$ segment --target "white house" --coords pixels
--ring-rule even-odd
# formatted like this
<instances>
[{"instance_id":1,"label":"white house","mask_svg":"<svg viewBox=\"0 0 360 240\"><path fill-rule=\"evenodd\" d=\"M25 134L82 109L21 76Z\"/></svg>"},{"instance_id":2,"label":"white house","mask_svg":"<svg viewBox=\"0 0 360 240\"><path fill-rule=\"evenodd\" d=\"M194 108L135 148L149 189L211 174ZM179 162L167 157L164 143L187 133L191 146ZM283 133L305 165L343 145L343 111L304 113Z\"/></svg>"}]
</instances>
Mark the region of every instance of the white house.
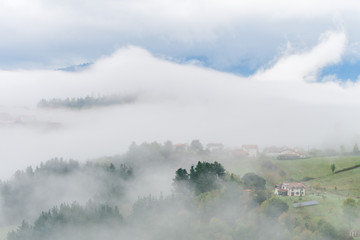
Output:
<instances>
[{"instance_id":1,"label":"white house","mask_svg":"<svg viewBox=\"0 0 360 240\"><path fill-rule=\"evenodd\" d=\"M292 149L288 148L279 152L278 156L276 157L279 159L302 159L307 157L307 156L299 151Z\"/></svg>"},{"instance_id":2,"label":"white house","mask_svg":"<svg viewBox=\"0 0 360 240\"><path fill-rule=\"evenodd\" d=\"M247 156L253 158L259 157L258 156L259 152L258 147L257 145L242 145L242 150L247 153Z\"/></svg>"},{"instance_id":3,"label":"white house","mask_svg":"<svg viewBox=\"0 0 360 240\"><path fill-rule=\"evenodd\" d=\"M291 182L289 183L284 183L275 186L275 190L274 194L276 195L283 196L305 196L305 186L303 183L295 182Z\"/></svg>"},{"instance_id":4,"label":"white house","mask_svg":"<svg viewBox=\"0 0 360 240\"><path fill-rule=\"evenodd\" d=\"M224 147L225 146L221 143L210 143L206 145L206 149L210 151L211 152L219 152L223 151Z\"/></svg>"}]
</instances>

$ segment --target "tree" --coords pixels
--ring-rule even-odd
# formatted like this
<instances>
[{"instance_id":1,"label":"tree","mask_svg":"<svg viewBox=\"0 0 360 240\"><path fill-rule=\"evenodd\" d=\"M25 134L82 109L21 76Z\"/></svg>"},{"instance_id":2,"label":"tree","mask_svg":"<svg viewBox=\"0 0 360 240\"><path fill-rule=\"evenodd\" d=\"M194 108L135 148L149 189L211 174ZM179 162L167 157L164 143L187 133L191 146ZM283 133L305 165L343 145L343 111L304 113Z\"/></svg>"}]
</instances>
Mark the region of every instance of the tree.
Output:
<instances>
[{"instance_id":1,"label":"tree","mask_svg":"<svg viewBox=\"0 0 360 240\"><path fill-rule=\"evenodd\" d=\"M225 170L222 165L216 162L215 163L201 162L199 161L195 168L192 166L190 170L190 182L194 184L196 193L198 194L216 189L219 187L218 184L217 180L218 178L222 178L225 174Z\"/></svg>"},{"instance_id":2,"label":"tree","mask_svg":"<svg viewBox=\"0 0 360 240\"><path fill-rule=\"evenodd\" d=\"M203 146L199 140L193 140L190 145L190 150L194 151L195 152L199 152L203 151Z\"/></svg>"},{"instance_id":3,"label":"tree","mask_svg":"<svg viewBox=\"0 0 360 240\"><path fill-rule=\"evenodd\" d=\"M336 167L334 163L332 164L331 165L331 170L333 174L334 174Z\"/></svg>"},{"instance_id":4,"label":"tree","mask_svg":"<svg viewBox=\"0 0 360 240\"><path fill-rule=\"evenodd\" d=\"M339 239L339 237L336 231L336 230L333 225L332 225L326 221L321 219L322 220L319 220L317 224L317 228L322 235L327 239Z\"/></svg>"},{"instance_id":5,"label":"tree","mask_svg":"<svg viewBox=\"0 0 360 240\"><path fill-rule=\"evenodd\" d=\"M355 144L353 148L353 153L355 154L359 154L359 148L357 144Z\"/></svg>"},{"instance_id":6,"label":"tree","mask_svg":"<svg viewBox=\"0 0 360 240\"><path fill-rule=\"evenodd\" d=\"M176 175L174 180L177 181L188 181L189 179L189 174L188 174L186 169L179 168L176 172Z\"/></svg>"},{"instance_id":7,"label":"tree","mask_svg":"<svg viewBox=\"0 0 360 240\"><path fill-rule=\"evenodd\" d=\"M287 203L280 199L275 197L273 197L268 200L262 203L261 207L262 207L264 213L269 217L278 218L283 212L287 212L289 207Z\"/></svg>"},{"instance_id":8,"label":"tree","mask_svg":"<svg viewBox=\"0 0 360 240\"><path fill-rule=\"evenodd\" d=\"M266 193L264 190L256 190L255 192L254 190L253 199L258 205L259 205L263 203L267 198Z\"/></svg>"},{"instance_id":9,"label":"tree","mask_svg":"<svg viewBox=\"0 0 360 240\"><path fill-rule=\"evenodd\" d=\"M351 198L347 198L343 203L343 212L348 222L349 226L350 230L351 229L351 225L354 220L355 220L358 215L358 206L355 200L356 199Z\"/></svg>"},{"instance_id":10,"label":"tree","mask_svg":"<svg viewBox=\"0 0 360 240\"><path fill-rule=\"evenodd\" d=\"M87 236L89 229L100 226L100 229L104 229L104 232L118 226L122 223L123 218L116 206L112 207L106 204L99 204L88 202L84 207L75 202L70 205L68 204L61 204L58 208L57 206L50 210L42 213L35 221L31 227L27 222L23 221L21 226L16 230L9 233L7 239L12 240L30 240L65 239L78 239L81 235L80 239L96 239L89 236ZM60 232L67 232L66 237L59 238ZM70 233L76 233L76 236Z\"/></svg>"},{"instance_id":11,"label":"tree","mask_svg":"<svg viewBox=\"0 0 360 240\"><path fill-rule=\"evenodd\" d=\"M247 173L243 176L242 180L244 184L245 187L251 189L260 190L264 190L265 188L266 180L260 176L254 173Z\"/></svg>"},{"instance_id":12,"label":"tree","mask_svg":"<svg viewBox=\"0 0 360 240\"><path fill-rule=\"evenodd\" d=\"M192 186L196 193L196 194L200 194L204 192L208 192L213 190L219 188L220 184L218 180L224 178L225 174L225 169L220 163L216 162L212 163L206 162L201 162L199 161L195 167L191 166L189 175L185 169L179 168L176 172L174 183L175 185L179 185L181 183L188 183Z\"/></svg>"},{"instance_id":13,"label":"tree","mask_svg":"<svg viewBox=\"0 0 360 240\"><path fill-rule=\"evenodd\" d=\"M166 141L163 146L161 150L161 154L166 158L169 158L170 157L173 150L173 145L171 141Z\"/></svg>"},{"instance_id":14,"label":"tree","mask_svg":"<svg viewBox=\"0 0 360 240\"><path fill-rule=\"evenodd\" d=\"M115 172L116 168L112 162L108 168L109 171L111 172Z\"/></svg>"}]
</instances>

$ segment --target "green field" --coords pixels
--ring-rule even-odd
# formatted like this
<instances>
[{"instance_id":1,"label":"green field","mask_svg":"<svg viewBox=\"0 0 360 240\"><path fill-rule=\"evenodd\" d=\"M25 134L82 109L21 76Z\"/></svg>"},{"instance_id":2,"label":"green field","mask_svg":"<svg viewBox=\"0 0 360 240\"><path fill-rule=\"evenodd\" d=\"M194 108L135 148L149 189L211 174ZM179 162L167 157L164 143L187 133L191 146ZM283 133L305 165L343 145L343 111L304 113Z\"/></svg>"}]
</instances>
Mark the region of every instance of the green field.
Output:
<instances>
[{"instance_id":1,"label":"green field","mask_svg":"<svg viewBox=\"0 0 360 240\"><path fill-rule=\"evenodd\" d=\"M247 173L250 172L257 172L258 166L257 167L258 163L252 159L236 159L230 158L223 161L219 161L225 168L225 169L231 173L233 173L238 175L241 177Z\"/></svg>"},{"instance_id":2,"label":"green field","mask_svg":"<svg viewBox=\"0 0 360 240\"><path fill-rule=\"evenodd\" d=\"M331 192L334 194L345 196L350 196L358 198L360 197L360 168L353 169L348 171L335 174L332 173L330 168L331 164L335 164L337 170L339 170L360 164L360 156L344 156L340 157L315 158L296 160L272 160L273 164L286 173L286 177L288 180L292 179L296 181L300 181L307 177L315 178L312 180L304 183L309 187L309 190L314 192L321 191L326 191Z\"/></svg>"},{"instance_id":3,"label":"green field","mask_svg":"<svg viewBox=\"0 0 360 240\"><path fill-rule=\"evenodd\" d=\"M360 156L343 156L339 157L316 158L293 160L270 160L276 167L286 173L286 181L300 181L304 182L307 187L305 196L301 199L298 197L280 197L290 205L289 212L296 216L297 220L307 225L316 223L318 220L323 219L332 224L336 229L340 230L349 229L348 222L343 213L343 202L347 197L360 198L360 168L350 170L333 174L330 168L331 164L335 164L337 170L348 168L360 164ZM291 205L296 202L310 201L315 200L319 202L319 205L295 208ZM360 226L360 220L359 218L351 224L354 226ZM302 181L305 178L315 178L308 181Z\"/></svg>"},{"instance_id":4,"label":"green field","mask_svg":"<svg viewBox=\"0 0 360 240\"><path fill-rule=\"evenodd\" d=\"M305 177L321 177L331 175L331 171L330 166L334 163L336 167L336 170L344 169L345 168L360 164L360 156L344 156L340 157L315 158L304 159L294 160L272 160L275 165L276 165L294 179L299 180L303 179Z\"/></svg>"}]
</instances>

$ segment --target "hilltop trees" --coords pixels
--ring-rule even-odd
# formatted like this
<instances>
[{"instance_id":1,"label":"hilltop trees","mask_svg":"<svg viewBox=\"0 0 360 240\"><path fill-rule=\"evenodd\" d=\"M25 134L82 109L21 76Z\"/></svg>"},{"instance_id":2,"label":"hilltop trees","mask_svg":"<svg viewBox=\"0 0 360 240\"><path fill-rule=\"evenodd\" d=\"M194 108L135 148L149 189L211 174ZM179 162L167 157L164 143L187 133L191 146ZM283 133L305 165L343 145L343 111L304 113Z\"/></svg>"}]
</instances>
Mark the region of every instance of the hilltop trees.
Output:
<instances>
[{"instance_id":1,"label":"hilltop trees","mask_svg":"<svg viewBox=\"0 0 360 240\"><path fill-rule=\"evenodd\" d=\"M189 185L193 187L197 195L198 194L216 189L220 186L217 180L222 179L225 175L225 169L220 163L216 162L212 163L204 162L199 161L195 167L191 165L190 174L187 173L186 169L179 168L176 172L175 180L174 178L175 183L189 183Z\"/></svg>"},{"instance_id":2,"label":"hilltop trees","mask_svg":"<svg viewBox=\"0 0 360 240\"><path fill-rule=\"evenodd\" d=\"M14 231L8 234L8 240L35 240L50 239L55 240L66 239L70 240L153 239L163 240L171 238L175 240L192 239L200 240L211 239L300 239L346 239L343 227L331 223L309 212L318 210L316 206L309 210L301 208L288 210L291 199L279 197L271 197L271 192L265 188L266 179L254 173L247 173L241 178L237 175L226 172L224 166L215 160L230 156L200 152L174 150L171 141L163 145L155 143L137 145L133 144L126 155L105 158L100 161L83 164L74 161L52 160L44 163L35 169L29 168L24 171L19 171L10 181L0 182L1 214L0 218L6 219L6 225L21 223L22 218L26 220ZM156 175L165 174L168 180L168 170L195 159L200 160L188 169L178 168L173 176L173 186L175 191L171 194L158 192L162 187L155 190L149 188L150 184L143 184ZM358 212L358 202L353 199L347 199L343 206L343 213L353 225ZM280 170L267 163L264 168L274 167L272 172L276 173ZM78 191L83 198L75 198ZM69 198L60 198L68 193ZM35 198L35 192L42 195ZM166 171L153 171L161 168ZM160 180L156 179L154 184L158 184ZM81 203L68 204L74 201ZM47 199L52 195L55 199ZM328 163L327 171L331 168ZM123 213L123 218L118 209Z\"/></svg>"},{"instance_id":3,"label":"hilltop trees","mask_svg":"<svg viewBox=\"0 0 360 240\"><path fill-rule=\"evenodd\" d=\"M176 172L176 175L174 180L177 181L188 181L189 179L189 174L188 174L186 169L179 168Z\"/></svg>"},{"instance_id":4,"label":"hilltop trees","mask_svg":"<svg viewBox=\"0 0 360 240\"><path fill-rule=\"evenodd\" d=\"M194 152L200 152L204 150L203 146L199 140L193 140L190 145L190 150Z\"/></svg>"},{"instance_id":5,"label":"hilltop trees","mask_svg":"<svg viewBox=\"0 0 360 240\"><path fill-rule=\"evenodd\" d=\"M83 109L87 109L95 107L103 107L115 105L127 104L135 102L137 97L136 96L108 95L109 96L96 97L90 96L75 98L68 98L64 99L54 98L49 100L43 99L38 103L38 108L54 109L61 108L77 110Z\"/></svg>"},{"instance_id":6,"label":"hilltop trees","mask_svg":"<svg viewBox=\"0 0 360 240\"><path fill-rule=\"evenodd\" d=\"M24 171L18 170L12 179L8 181L0 182L0 205L1 219L6 224L14 224L24 219L33 219L40 210L52 207L52 202L67 201L71 195L71 201L76 201L92 199L101 202L113 203L119 201L124 196L126 188L126 182L133 178L133 169L125 164L101 164L88 162L85 165L73 160L66 161L62 159L55 158L40 164L34 171L30 166Z\"/></svg>"},{"instance_id":7,"label":"hilltop trees","mask_svg":"<svg viewBox=\"0 0 360 240\"><path fill-rule=\"evenodd\" d=\"M68 234L71 239L76 236L76 234L79 230L90 229L94 227L112 228L114 223L116 226L122 222L123 218L117 207L111 207L106 204L99 205L90 202L84 207L76 203L70 204L61 204L60 207L54 207L49 211L41 213L32 226L30 226L27 222L23 221L22 224L17 231L13 231L8 234L8 240L31 240L54 239L68 239L60 234Z\"/></svg>"}]
</instances>

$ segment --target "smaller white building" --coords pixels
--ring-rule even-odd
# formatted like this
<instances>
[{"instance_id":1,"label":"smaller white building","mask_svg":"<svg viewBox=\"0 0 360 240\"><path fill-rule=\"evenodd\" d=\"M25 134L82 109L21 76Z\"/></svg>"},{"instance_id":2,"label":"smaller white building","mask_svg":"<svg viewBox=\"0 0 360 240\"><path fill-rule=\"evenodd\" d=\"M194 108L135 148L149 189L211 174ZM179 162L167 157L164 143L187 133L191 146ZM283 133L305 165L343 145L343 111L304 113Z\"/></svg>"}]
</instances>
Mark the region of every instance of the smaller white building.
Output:
<instances>
[{"instance_id":1,"label":"smaller white building","mask_svg":"<svg viewBox=\"0 0 360 240\"><path fill-rule=\"evenodd\" d=\"M206 145L206 149L210 151L211 152L220 152L224 150L224 145L221 143L210 143Z\"/></svg>"},{"instance_id":2,"label":"smaller white building","mask_svg":"<svg viewBox=\"0 0 360 240\"><path fill-rule=\"evenodd\" d=\"M288 183L284 183L275 186L275 190L274 194L276 195L283 196L305 196L305 190L306 188L304 184L299 182L292 182Z\"/></svg>"},{"instance_id":3,"label":"smaller white building","mask_svg":"<svg viewBox=\"0 0 360 240\"><path fill-rule=\"evenodd\" d=\"M258 157L259 153L258 146L256 145L242 145L242 150L247 153L247 156L251 158L254 158Z\"/></svg>"},{"instance_id":4,"label":"smaller white building","mask_svg":"<svg viewBox=\"0 0 360 240\"><path fill-rule=\"evenodd\" d=\"M289 149L285 149L281 151L280 151L277 157L277 158L281 160L296 159L303 159L308 157L303 153L299 151L293 149L287 148Z\"/></svg>"}]
</instances>

